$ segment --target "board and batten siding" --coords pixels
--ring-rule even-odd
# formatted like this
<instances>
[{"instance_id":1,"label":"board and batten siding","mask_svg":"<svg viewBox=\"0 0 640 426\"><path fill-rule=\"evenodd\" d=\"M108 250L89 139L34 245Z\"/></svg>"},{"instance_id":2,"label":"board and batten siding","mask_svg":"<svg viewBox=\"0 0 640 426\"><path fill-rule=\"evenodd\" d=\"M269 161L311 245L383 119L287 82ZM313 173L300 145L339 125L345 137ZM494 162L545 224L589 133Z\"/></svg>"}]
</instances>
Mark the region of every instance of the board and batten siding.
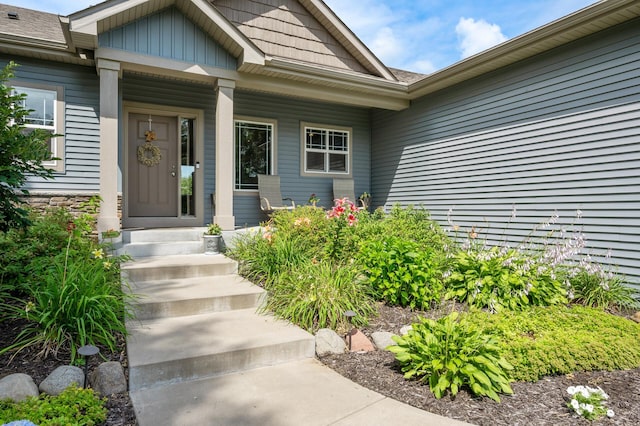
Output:
<instances>
[{"instance_id":1,"label":"board and batten siding","mask_svg":"<svg viewBox=\"0 0 640 426\"><path fill-rule=\"evenodd\" d=\"M321 199L319 205L326 207L333 206L333 177L317 177L301 176L301 122L309 122L322 125L350 127L352 129L351 164L356 196L370 190L370 170L371 152L370 113L369 109L317 102L250 92L236 91L234 95L234 115L242 117L276 120L276 146L277 160L276 171L281 179L281 192L284 197L291 197L297 205L305 205L313 192ZM237 226L254 226L268 218L260 210L257 191L236 191L234 198L234 210Z\"/></svg>"},{"instance_id":2,"label":"board and batten siding","mask_svg":"<svg viewBox=\"0 0 640 426\"><path fill-rule=\"evenodd\" d=\"M237 66L237 60L206 33L174 7L171 7L109 31L99 34L99 47L105 47L143 54L172 59L184 62L212 66L231 70L235 70Z\"/></svg>"},{"instance_id":3,"label":"board and batten siding","mask_svg":"<svg viewBox=\"0 0 640 426\"><path fill-rule=\"evenodd\" d=\"M85 193L98 193L99 189L99 79L96 74L95 68L36 60L30 58L0 55L0 67L4 67L11 60L20 65L15 71L15 78L19 81L54 86L62 86L64 93L65 119L63 155L65 168L63 172L55 172L53 181L32 177L28 179L24 189L34 192Z\"/></svg>"},{"instance_id":4,"label":"board and batten siding","mask_svg":"<svg viewBox=\"0 0 640 426\"><path fill-rule=\"evenodd\" d=\"M557 212L559 227L583 231L587 239L587 250L594 259L618 265L630 282L638 284L640 275L640 20L635 20L470 81L414 101L408 111L394 112L377 110L372 113L372 192L374 205L421 205L431 211L433 217L446 227L450 208L452 221L468 231L472 226L497 238L505 238L514 243L523 239L533 228ZM509 221L514 205L517 217ZM611 259L605 258L610 248Z\"/></svg>"}]
</instances>

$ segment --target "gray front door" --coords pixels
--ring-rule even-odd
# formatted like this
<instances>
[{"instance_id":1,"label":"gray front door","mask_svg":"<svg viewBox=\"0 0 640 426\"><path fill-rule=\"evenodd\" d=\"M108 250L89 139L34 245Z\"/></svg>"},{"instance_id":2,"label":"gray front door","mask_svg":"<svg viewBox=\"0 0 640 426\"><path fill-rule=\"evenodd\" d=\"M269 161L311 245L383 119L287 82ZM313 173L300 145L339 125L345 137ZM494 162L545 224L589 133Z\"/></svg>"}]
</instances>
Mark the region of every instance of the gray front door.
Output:
<instances>
[{"instance_id":1,"label":"gray front door","mask_svg":"<svg viewBox=\"0 0 640 426\"><path fill-rule=\"evenodd\" d=\"M128 130L128 169L127 188L128 214L129 218L144 217L161 217L166 218L173 217L177 218L179 214L178 197L179 186L178 153L178 140L177 117L137 114L131 113L129 117Z\"/></svg>"}]
</instances>

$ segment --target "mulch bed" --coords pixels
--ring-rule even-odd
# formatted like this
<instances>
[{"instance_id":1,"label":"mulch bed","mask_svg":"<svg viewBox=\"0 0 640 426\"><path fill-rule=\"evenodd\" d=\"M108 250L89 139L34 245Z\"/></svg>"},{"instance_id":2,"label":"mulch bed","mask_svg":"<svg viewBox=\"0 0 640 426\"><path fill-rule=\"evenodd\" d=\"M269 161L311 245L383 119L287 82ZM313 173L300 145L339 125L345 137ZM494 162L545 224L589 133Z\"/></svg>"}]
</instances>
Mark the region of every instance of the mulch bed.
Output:
<instances>
[{"instance_id":1,"label":"mulch bed","mask_svg":"<svg viewBox=\"0 0 640 426\"><path fill-rule=\"evenodd\" d=\"M366 353L349 353L323 357L321 361L352 381L384 395L436 414L478 425L523 425L640 425L640 368L628 371L578 373L562 376L548 377L535 383L513 383L514 396L501 396L502 402L497 403L487 398L475 397L463 390L453 399L447 396L437 401L427 386L415 381L408 381L403 378L392 354L384 350ZM592 422L576 417L566 407L568 386L581 384L601 387L610 396L608 407L614 410L616 416ZM18 372L31 375L38 384L58 366L68 364L69 353L58 353L57 357L50 355L43 359L37 357L37 348L22 350L9 365L10 354L0 355L0 378ZM387 331L399 333L401 327L414 322L417 314L407 309L379 305L380 315L372 320L369 326L361 330L369 336L376 331ZM133 426L138 425L128 393L109 396L107 404L108 418L104 425L111 426ZM8 346L24 324L19 322L0 322L0 347ZM101 347L101 352L106 360L122 362L127 372L125 341L121 338L116 352L110 353ZM433 318L440 316L453 306L445 306L442 310L420 313ZM93 359L88 368L94 368L103 360Z\"/></svg>"},{"instance_id":2,"label":"mulch bed","mask_svg":"<svg viewBox=\"0 0 640 426\"><path fill-rule=\"evenodd\" d=\"M561 376L547 377L535 383L517 382L512 384L513 396L501 396L501 402L497 403L490 399L475 397L462 389L454 399L447 395L439 400L434 397L428 386L415 381L405 380L392 354L386 350L364 353L349 353L322 357L322 362L356 383L392 398L436 414L478 425L523 425L640 425L640 369L609 372L584 372ZM574 385L600 386L610 397L607 406L616 412L613 418L603 418L597 421L589 421L576 416L565 406L568 401L567 387ZM369 337L374 331L387 331L399 334L401 327L412 323L418 314L407 309L380 305L380 316L372 320L369 326L361 329ZM433 318L442 315L442 310L420 314ZM442 309L450 310L451 306Z\"/></svg>"},{"instance_id":3,"label":"mulch bed","mask_svg":"<svg viewBox=\"0 0 640 426\"><path fill-rule=\"evenodd\" d=\"M39 356L40 348L30 347L21 351L11 360L13 353L6 353L0 356L0 378L16 373L22 373L30 375L38 386L53 370L60 366L69 364L71 354L67 351L59 351L57 356L50 354L46 357ZM107 402L108 416L104 426L136 426L137 422L133 408L128 392L107 396ZM121 336L118 340L118 346L116 351L112 353L106 347L100 347L100 356L93 356L88 366L89 371L97 367L101 362L112 361L118 361L123 365L126 376L128 372L125 339ZM20 321L6 321L0 323L0 349L12 344L15 338L26 323Z\"/></svg>"}]
</instances>

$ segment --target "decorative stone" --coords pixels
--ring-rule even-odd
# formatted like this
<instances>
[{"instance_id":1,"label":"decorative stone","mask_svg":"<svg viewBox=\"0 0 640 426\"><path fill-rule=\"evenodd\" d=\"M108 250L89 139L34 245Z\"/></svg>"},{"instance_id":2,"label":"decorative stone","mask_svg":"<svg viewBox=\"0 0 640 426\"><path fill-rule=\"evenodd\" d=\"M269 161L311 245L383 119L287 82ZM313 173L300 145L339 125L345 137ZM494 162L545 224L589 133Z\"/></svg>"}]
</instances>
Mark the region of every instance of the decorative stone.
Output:
<instances>
[{"instance_id":1,"label":"decorative stone","mask_svg":"<svg viewBox=\"0 0 640 426\"><path fill-rule=\"evenodd\" d=\"M638 312L637 312L632 316L631 317L632 320L636 322L640 323L640 311Z\"/></svg>"},{"instance_id":2,"label":"decorative stone","mask_svg":"<svg viewBox=\"0 0 640 426\"><path fill-rule=\"evenodd\" d=\"M412 330L412 326L410 325L404 325L400 330L400 334L403 336L407 334L408 332L408 331Z\"/></svg>"},{"instance_id":3,"label":"decorative stone","mask_svg":"<svg viewBox=\"0 0 640 426\"><path fill-rule=\"evenodd\" d=\"M40 391L55 396L61 393L72 384L75 383L78 387L82 387L84 384L84 373L79 367L71 366L60 366L53 371L50 375L41 382L39 387Z\"/></svg>"},{"instance_id":4,"label":"decorative stone","mask_svg":"<svg viewBox=\"0 0 640 426\"><path fill-rule=\"evenodd\" d=\"M37 397L39 394L38 388L31 377L26 374L19 373L15 374L12 374L0 379L0 400L5 399L10 399L16 402L22 401L31 396Z\"/></svg>"},{"instance_id":5,"label":"decorative stone","mask_svg":"<svg viewBox=\"0 0 640 426\"><path fill-rule=\"evenodd\" d=\"M321 357L330 354L340 354L345 353L346 345L343 339L331 329L324 328L319 330L316 334L315 339L316 354Z\"/></svg>"},{"instance_id":6,"label":"decorative stone","mask_svg":"<svg viewBox=\"0 0 640 426\"><path fill-rule=\"evenodd\" d=\"M379 350L385 350L388 346L392 346L397 345L392 339L393 333L387 332L374 332L371 336L375 347Z\"/></svg>"},{"instance_id":7,"label":"decorative stone","mask_svg":"<svg viewBox=\"0 0 640 426\"><path fill-rule=\"evenodd\" d=\"M351 352L364 352L375 351L374 347L370 340L359 330L355 329L350 333L351 337ZM347 335L347 340L349 339L349 335Z\"/></svg>"},{"instance_id":8,"label":"decorative stone","mask_svg":"<svg viewBox=\"0 0 640 426\"><path fill-rule=\"evenodd\" d=\"M113 361L100 364L93 372L89 374L89 381L95 392L102 396L106 396L126 392L127 388L127 384L122 365L118 362Z\"/></svg>"}]
</instances>

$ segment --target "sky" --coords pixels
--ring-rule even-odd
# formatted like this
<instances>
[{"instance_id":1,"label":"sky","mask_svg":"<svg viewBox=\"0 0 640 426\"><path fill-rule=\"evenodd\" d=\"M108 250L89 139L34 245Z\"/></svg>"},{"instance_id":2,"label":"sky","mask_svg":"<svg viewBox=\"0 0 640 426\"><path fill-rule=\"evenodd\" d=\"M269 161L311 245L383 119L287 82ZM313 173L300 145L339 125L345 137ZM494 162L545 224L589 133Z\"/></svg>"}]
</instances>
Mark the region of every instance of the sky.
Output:
<instances>
[{"instance_id":1,"label":"sky","mask_svg":"<svg viewBox=\"0 0 640 426\"><path fill-rule=\"evenodd\" d=\"M338 16L386 66L427 74L444 68L461 60L597 2L593 0L325 0L325 2ZM99 2L98 0L0 0L4 3L63 15L67 15Z\"/></svg>"}]
</instances>

